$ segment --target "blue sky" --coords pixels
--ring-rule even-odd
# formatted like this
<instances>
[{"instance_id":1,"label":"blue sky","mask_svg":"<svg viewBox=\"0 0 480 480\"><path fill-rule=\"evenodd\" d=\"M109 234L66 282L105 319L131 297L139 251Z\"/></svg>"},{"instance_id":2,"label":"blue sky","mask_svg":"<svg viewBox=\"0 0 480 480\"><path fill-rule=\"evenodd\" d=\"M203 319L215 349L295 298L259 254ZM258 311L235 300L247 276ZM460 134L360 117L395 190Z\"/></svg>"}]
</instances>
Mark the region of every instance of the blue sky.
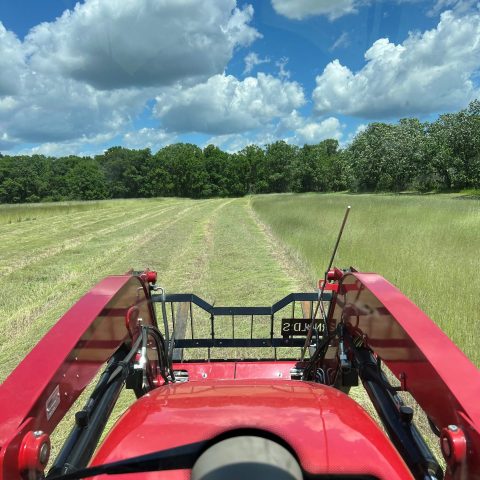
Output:
<instances>
[{"instance_id":1,"label":"blue sky","mask_svg":"<svg viewBox=\"0 0 480 480\"><path fill-rule=\"evenodd\" d=\"M345 145L370 121L395 121L408 115L431 121L441 113L460 109L479 96L480 40L480 6L475 0L257 0L246 2L225 0L86 0L78 3L68 0L20 0L0 3L0 153L41 153L51 155L96 154L113 145L156 150L169 143L184 141L204 146L211 143L233 152L250 143L264 144L280 139L300 145L334 137Z\"/></svg>"}]
</instances>

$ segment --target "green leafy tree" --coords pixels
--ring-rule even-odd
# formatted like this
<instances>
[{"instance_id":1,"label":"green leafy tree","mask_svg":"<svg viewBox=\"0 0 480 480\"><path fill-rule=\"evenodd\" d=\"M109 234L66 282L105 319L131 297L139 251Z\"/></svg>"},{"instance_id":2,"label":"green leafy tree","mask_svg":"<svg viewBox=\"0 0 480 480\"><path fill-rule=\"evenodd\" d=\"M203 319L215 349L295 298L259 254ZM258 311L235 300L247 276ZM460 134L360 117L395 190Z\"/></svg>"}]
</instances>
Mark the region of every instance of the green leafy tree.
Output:
<instances>
[{"instance_id":1,"label":"green leafy tree","mask_svg":"<svg viewBox=\"0 0 480 480\"><path fill-rule=\"evenodd\" d=\"M265 178L268 193L279 193L292 191L293 183L293 173L296 162L296 158L298 151L298 147L289 144L282 140L267 145L265 153Z\"/></svg>"},{"instance_id":2,"label":"green leafy tree","mask_svg":"<svg viewBox=\"0 0 480 480\"><path fill-rule=\"evenodd\" d=\"M121 147L112 147L103 154L96 157L96 161L100 163L103 169L108 188L109 193L112 198L133 198L141 196L141 192L145 195L147 190L144 183L151 163L151 154L150 149L136 150L132 150Z\"/></svg>"},{"instance_id":3,"label":"green leafy tree","mask_svg":"<svg viewBox=\"0 0 480 480\"><path fill-rule=\"evenodd\" d=\"M208 181L208 174L205 168L203 153L199 147L193 144L177 143L163 148L155 155L157 160L163 169L167 172L169 180L169 187L165 195L173 196L197 198L201 198L206 196L206 189Z\"/></svg>"},{"instance_id":4,"label":"green leafy tree","mask_svg":"<svg viewBox=\"0 0 480 480\"><path fill-rule=\"evenodd\" d=\"M98 162L91 158L86 157L78 159L73 165L66 175L65 180L66 185L69 192L69 198L76 200L94 200L107 198L108 192L104 173Z\"/></svg>"},{"instance_id":5,"label":"green leafy tree","mask_svg":"<svg viewBox=\"0 0 480 480\"><path fill-rule=\"evenodd\" d=\"M351 144L348 149L348 157L352 171L353 190L360 191L392 190L394 186L394 182L392 174L395 169L395 157L392 158L392 151L389 144L395 134L395 126L383 123L372 123L362 132L357 135Z\"/></svg>"},{"instance_id":6,"label":"green leafy tree","mask_svg":"<svg viewBox=\"0 0 480 480\"><path fill-rule=\"evenodd\" d=\"M245 147L237 153L233 160L235 163L235 167L243 173L240 176L244 181L243 190L246 193L266 193L268 189L266 164L265 159L265 152L261 147L252 144Z\"/></svg>"},{"instance_id":7,"label":"green leafy tree","mask_svg":"<svg viewBox=\"0 0 480 480\"><path fill-rule=\"evenodd\" d=\"M204 165L206 174L205 185L202 196L209 197L222 197L229 196L231 193L229 186L229 164L231 160L229 157L228 153L224 152L216 146L211 144L203 149Z\"/></svg>"},{"instance_id":8,"label":"green leafy tree","mask_svg":"<svg viewBox=\"0 0 480 480\"><path fill-rule=\"evenodd\" d=\"M479 170L480 134L480 102L476 100L470 104L468 108L457 113L441 115L436 121L431 124L428 130L428 150L432 165L440 181L439 187L443 189L478 188L480 184Z\"/></svg>"}]
</instances>

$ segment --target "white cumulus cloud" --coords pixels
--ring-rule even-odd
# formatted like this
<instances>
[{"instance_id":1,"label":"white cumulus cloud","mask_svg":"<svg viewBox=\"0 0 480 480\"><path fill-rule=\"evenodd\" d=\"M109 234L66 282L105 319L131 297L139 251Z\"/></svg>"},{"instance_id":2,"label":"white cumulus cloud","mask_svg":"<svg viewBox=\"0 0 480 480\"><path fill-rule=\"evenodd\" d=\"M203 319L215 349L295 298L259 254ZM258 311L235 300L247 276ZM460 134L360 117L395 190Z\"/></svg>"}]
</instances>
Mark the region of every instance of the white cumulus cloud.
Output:
<instances>
[{"instance_id":1,"label":"white cumulus cloud","mask_svg":"<svg viewBox=\"0 0 480 480\"><path fill-rule=\"evenodd\" d=\"M247 134L229 134L214 136L209 138L205 145L212 144L217 146L223 150L231 153L235 153L250 145L264 146L265 145L279 140L279 137L275 135L274 125L270 125L265 128L261 129L261 131L254 131Z\"/></svg>"},{"instance_id":2,"label":"white cumulus cloud","mask_svg":"<svg viewBox=\"0 0 480 480\"><path fill-rule=\"evenodd\" d=\"M86 0L71 11L66 11L55 21L42 23L33 28L22 41L0 23L0 149L20 148L23 143L44 143L43 151L66 151L70 148L82 148L83 144L91 145L90 139L99 139L103 134L113 138L118 135L133 146L132 130L133 120L144 111L148 101L170 88L187 88L225 70L236 49L249 45L261 35L249 24L253 15L253 9L249 4L238 8L235 0L96 0ZM160 143L162 134L148 129L140 132L138 137L153 145Z\"/></svg>"},{"instance_id":3,"label":"white cumulus cloud","mask_svg":"<svg viewBox=\"0 0 480 480\"><path fill-rule=\"evenodd\" d=\"M283 140L290 144L301 146L305 144L316 144L327 139L336 139L340 141L343 136L343 131L344 127L337 118L331 117L318 121L309 117L303 117L298 111L294 110L287 116L277 121L264 125L262 128L243 134L234 133L214 136L209 139L206 144L212 143L232 153L242 149L248 145L253 144L261 146L281 140Z\"/></svg>"},{"instance_id":4,"label":"white cumulus cloud","mask_svg":"<svg viewBox=\"0 0 480 480\"><path fill-rule=\"evenodd\" d=\"M272 5L277 13L290 19L301 20L309 16L322 15L326 15L331 21L344 15L356 12L356 0L272 0Z\"/></svg>"},{"instance_id":5,"label":"white cumulus cloud","mask_svg":"<svg viewBox=\"0 0 480 480\"><path fill-rule=\"evenodd\" d=\"M241 9L236 8L236 0L132 0L87 0L83 3L78 3L73 11L66 11L55 22L41 23L31 30L26 39L32 66L36 70L64 76L88 83L99 89L110 89L135 86L168 85L178 81L205 79L224 70L236 47L249 45L261 35L249 25L253 15L253 9L250 4Z\"/></svg>"},{"instance_id":6,"label":"white cumulus cloud","mask_svg":"<svg viewBox=\"0 0 480 480\"><path fill-rule=\"evenodd\" d=\"M259 127L272 120L287 115L293 110L305 104L305 99L302 87L296 82L285 81L267 74L260 73L255 77L248 77L241 81L230 75L214 75L207 82L188 88L174 88L157 97L155 111L165 129L177 132L199 132L217 135L235 133Z\"/></svg>"},{"instance_id":7,"label":"white cumulus cloud","mask_svg":"<svg viewBox=\"0 0 480 480\"><path fill-rule=\"evenodd\" d=\"M173 143L175 136L166 132L161 129L144 127L138 130L128 132L123 135L123 143L127 148L140 149L149 148L155 151L159 149L167 143Z\"/></svg>"},{"instance_id":8,"label":"white cumulus cloud","mask_svg":"<svg viewBox=\"0 0 480 480\"><path fill-rule=\"evenodd\" d=\"M268 57L264 58L259 57L258 53L252 52L251 52L246 55L244 59L245 65L244 74L249 74L256 66L270 62L270 59Z\"/></svg>"},{"instance_id":9,"label":"white cumulus cloud","mask_svg":"<svg viewBox=\"0 0 480 480\"><path fill-rule=\"evenodd\" d=\"M130 122L132 117L140 113L149 96L148 92L136 89L127 89L103 92L83 83L27 71L23 74L19 92L11 100L8 108L0 109L0 124L10 136L20 139L25 142L55 142L68 140L110 132L117 133Z\"/></svg>"},{"instance_id":10,"label":"white cumulus cloud","mask_svg":"<svg viewBox=\"0 0 480 480\"><path fill-rule=\"evenodd\" d=\"M80 156L91 156L102 153L104 149L100 145L110 141L114 136L111 134L102 134L98 135L94 135L89 137L83 136L72 141L56 142L45 142L35 146L21 149L17 153L20 155L32 155L39 154L56 157L73 155L74 154Z\"/></svg>"},{"instance_id":11,"label":"white cumulus cloud","mask_svg":"<svg viewBox=\"0 0 480 480\"><path fill-rule=\"evenodd\" d=\"M315 144L327 139L336 139L340 141L343 136L343 131L344 127L336 117L329 117L322 119L317 119L311 116L303 116L299 111L295 110L288 115L282 118L278 123L276 130L276 136L284 139L290 143L296 144L301 146L305 144Z\"/></svg>"},{"instance_id":12,"label":"white cumulus cloud","mask_svg":"<svg viewBox=\"0 0 480 480\"><path fill-rule=\"evenodd\" d=\"M339 120L334 117L330 117L318 122L307 121L295 131L295 139L297 144L315 144L327 139L335 139L340 140L342 136L342 126Z\"/></svg>"},{"instance_id":13,"label":"white cumulus cloud","mask_svg":"<svg viewBox=\"0 0 480 480\"><path fill-rule=\"evenodd\" d=\"M13 32L7 31L1 21L0 23L0 101L2 100L2 96L13 94L18 91L19 84L18 84L23 68L24 59L22 53L22 45L20 41ZM0 110L2 107L0 102L0 104Z\"/></svg>"},{"instance_id":14,"label":"white cumulus cloud","mask_svg":"<svg viewBox=\"0 0 480 480\"><path fill-rule=\"evenodd\" d=\"M356 74L336 60L328 64L321 75L317 76L313 97L316 112L322 114L333 112L369 118L384 118L424 114L439 111L461 108L480 93L473 80L480 67L480 12L478 11L464 16L457 16L451 11L443 12L437 27L423 33L411 33L403 43L397 45L384 38L377 40L365 54L366 65Z\"/></svg>"}]
</instances>

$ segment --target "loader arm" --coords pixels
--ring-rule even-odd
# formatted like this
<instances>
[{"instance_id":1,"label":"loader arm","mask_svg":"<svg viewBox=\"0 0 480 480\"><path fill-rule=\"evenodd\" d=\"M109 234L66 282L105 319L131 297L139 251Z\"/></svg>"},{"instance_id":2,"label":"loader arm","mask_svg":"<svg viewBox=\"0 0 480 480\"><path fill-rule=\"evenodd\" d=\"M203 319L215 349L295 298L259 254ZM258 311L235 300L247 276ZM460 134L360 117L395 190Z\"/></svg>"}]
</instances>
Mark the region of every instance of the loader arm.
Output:
<instances>
[{"instance_id":1,"label":"loader arm","mask_svg":"<svg viewBox=\"0 0 480 480\"><path fill-rule=\"evenodd\" d=\"M400 389L411 394L441 434L441 445L448 467L445 478L460 479L480 479L480 376L478 370L463 353L441 330L434 322L399 290L378 274L352 272L344 275L340 280L329 318L329 330L334 331L343 322L354 343L372 351L375 360L384 362L400 382Z\"/></svg>"},{"instance_id":2,"label":"loader arm","mask_svg":"<svg viewBox=\"0 0 480 480\"><path fill-rule=\"evenodd\" d=\"M43 471L50 447L49 436L81 393L105 363L124 342L130 342L130 337L126 324L126 316L129 309L135 307L144 324L156 326L155 313L150 302L147 275L122 275L107 277L90 290L53 326L10 375L0 387L0 479L16 480L21 478L21 473L32 470Z\"/></svg>"}]
</instances>

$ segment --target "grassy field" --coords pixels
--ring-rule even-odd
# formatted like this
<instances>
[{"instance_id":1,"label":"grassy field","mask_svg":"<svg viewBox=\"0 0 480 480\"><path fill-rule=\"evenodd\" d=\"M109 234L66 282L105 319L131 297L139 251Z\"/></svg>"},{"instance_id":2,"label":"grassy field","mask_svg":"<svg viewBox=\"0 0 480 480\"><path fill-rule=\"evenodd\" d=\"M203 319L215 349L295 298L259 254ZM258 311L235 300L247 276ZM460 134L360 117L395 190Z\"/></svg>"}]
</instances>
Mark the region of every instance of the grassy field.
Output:
<instances>
[{"instance_id":1,"label":"grassy field","mask_svg":"<svg viewBox=\"0 0 480 480\"><path fill-rule=\"evenodd\" d=\"M68 308L104 276L147 267L159 271L159 283L170 292L194 292L216 305L239 304L270 304L292 291L311 290L327 264L345 206L350 203L353 207L336 263L340 266L353 265L362 270L379 272L403 290L441 326L478 366L480 362L478 351L479 312L480 204L476 200L464 201L448 196L425 197L349 195L274 195L237 199L218 199L197 201L182 199L129 200L26 206L0 206L0 327L4 333L0 339L0 382L4 379L42 336ZM68 431L69 417L58 429L53 445L58 444ZM132 396L122 394L114 419L132 401Z\"/></svg>"}]
</instances>

